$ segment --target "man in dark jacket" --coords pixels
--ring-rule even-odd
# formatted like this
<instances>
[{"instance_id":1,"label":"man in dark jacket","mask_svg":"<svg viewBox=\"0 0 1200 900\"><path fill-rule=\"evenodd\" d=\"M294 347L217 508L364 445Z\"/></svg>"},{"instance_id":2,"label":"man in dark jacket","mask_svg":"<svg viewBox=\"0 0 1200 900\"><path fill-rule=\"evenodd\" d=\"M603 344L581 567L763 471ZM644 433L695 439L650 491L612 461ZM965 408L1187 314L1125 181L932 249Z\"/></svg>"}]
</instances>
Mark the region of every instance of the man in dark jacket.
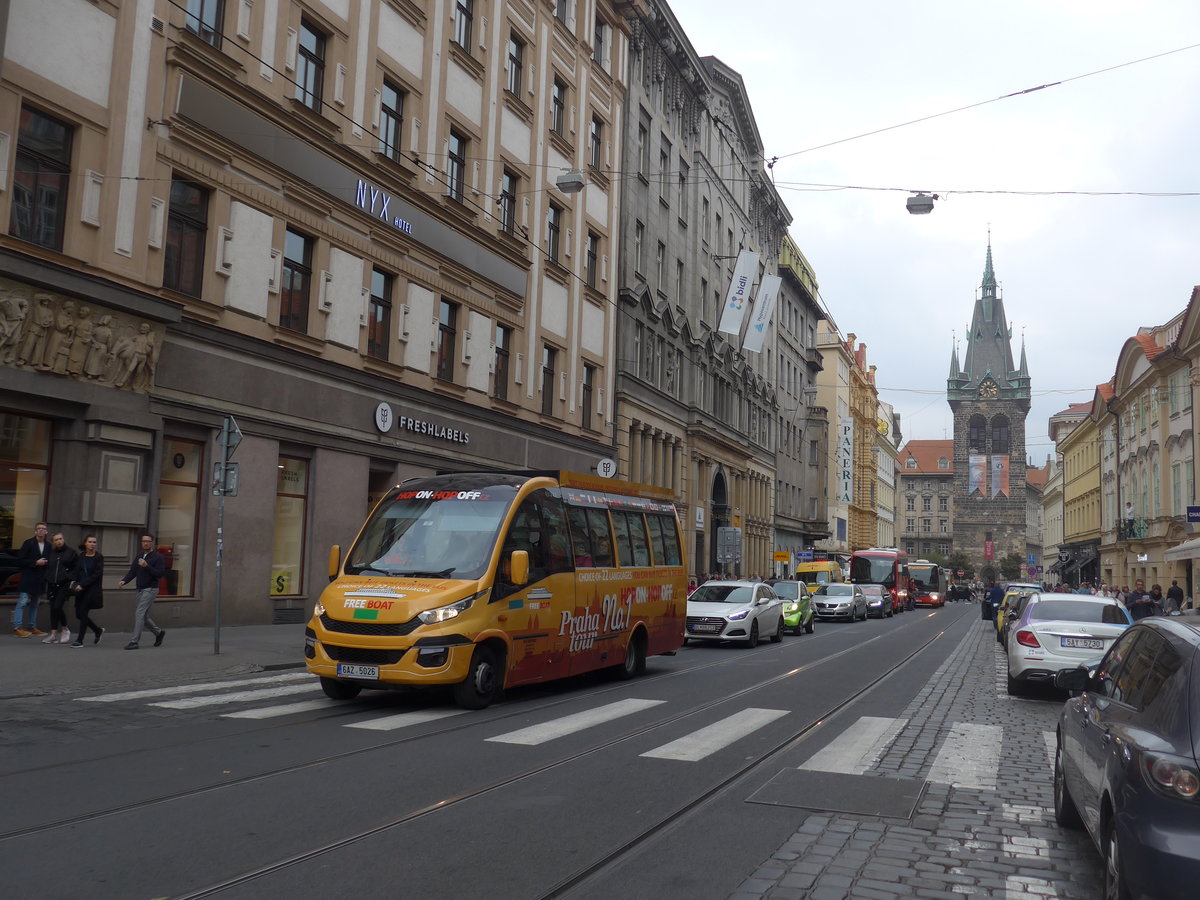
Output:
<instances>
[{"instance_id":1,"label":"man in dark jacket","mask_svg":"<svg viewBox=\"0 0 1200 900\"><path fill-rule=\"evenodd\" d=\"M1126 594L1125 603L1131 617L1135 621L1155 614L1155 605L1150 595L1145 589L1144 581L1139 579L1135 583L1135 589Z\"/></svg>"},{"instance_id":2,"label":"man in dark jacket","mask_svg":"<svg viewBox=\"0 0 1200 900\"><path fill-rule=\"evenodd\" d=\"M154 536L146 534L141 536L141 547L128 572L117 586L122 588L127 582L135 581L137 590L133 632L131 641L123 649L130 650L138 649L141 634L144 626L156 635L154 647L160 646L165 636L165 630L158 627L150 617L150 610L157 596L159 582L165 571L165 560L154 548Z\"/></svg>"},{"instance_id":3,"label":"man in dark jacket","mask_svg":"<svg viewBox=\"0 0 1200 900\"><path fill-rule=\"evenodd\" d=\"M45 568L48 562L47 555L50 549L47 524L43 522L37 522L34 536L24 541L19 551L17 560L20 571L18 600L12 613L12 633L19 638L46 634L36 627L38 602L45 588Z\"/></svg>"},{"instance_id":4,"label":"man in dark jacket","mask_svg":"<svg viewBox=\"0 0 1200 900\"><path fill-rule=\"evenodd\" d=\"M67 599L73 595L70 585L75 580L79 554L67 544L63 533L55 533L50 540L52 544L48 557L45 576L46 580L47 597L50 604L51 616L50 620L51 632L42 642L50 644L70 642L70 632L64 606Z\"/></svg>"}]
</instances>

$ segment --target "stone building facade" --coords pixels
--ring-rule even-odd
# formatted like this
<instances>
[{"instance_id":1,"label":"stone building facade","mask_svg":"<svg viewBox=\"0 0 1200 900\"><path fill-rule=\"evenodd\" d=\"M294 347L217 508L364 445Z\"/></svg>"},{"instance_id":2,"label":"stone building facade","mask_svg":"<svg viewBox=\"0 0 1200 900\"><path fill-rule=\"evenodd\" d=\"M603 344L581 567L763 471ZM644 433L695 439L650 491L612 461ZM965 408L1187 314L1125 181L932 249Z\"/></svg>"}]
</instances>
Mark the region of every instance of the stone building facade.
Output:
<instances>
[{"instance_id":1,"label":"stone building facade","mask_svg":"<svg viewBox=\"0 0 1200 900\"><path fill-rule=\"evenodd\" d=\"M1023 346L1019 366L1014 366L1011 345L1011 331L1007 323L1001 291L994 275L991 247L989 241L983 278L974 306L965 356L960 366L957 347L953 350L946 395L954 416L954 550L965 552L984 581L1000 580L1000 560L1012 553L1026 560L1027 530L1025 422L1030 406L1030 380Z\"/></svg>"}]
</instances>

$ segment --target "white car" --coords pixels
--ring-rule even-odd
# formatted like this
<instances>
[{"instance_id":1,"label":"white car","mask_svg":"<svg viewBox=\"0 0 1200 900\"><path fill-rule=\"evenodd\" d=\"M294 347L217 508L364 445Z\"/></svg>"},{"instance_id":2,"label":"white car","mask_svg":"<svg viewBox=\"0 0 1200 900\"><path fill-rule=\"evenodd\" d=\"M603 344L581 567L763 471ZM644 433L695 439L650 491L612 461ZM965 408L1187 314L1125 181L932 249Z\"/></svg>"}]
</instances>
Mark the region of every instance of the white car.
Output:
<instances>
[{"instance_id":1,"label":"white car","mask_svg":"<svg viewBox=\"0 0 1200 900\"><path fill-rule=\"evenodd\" d=\"M843 583L821 585L811 596L818 618L842 618L852 621L868 618L868 602L859 584Z\"/></svg>"},{"instance_id":2,"label":"white car","mask_svg":"<svg viewBox=\"0 0 1200 900\"><path fill-rule=\"evenodd\" d=\"M762 637L769 636L773 642L781 642L784 632L783 601L767 584L747 581L709 581L698 587L688 598L685 639L724 641L742 641L754 648Z\"/></svg>"},{"instance_id":3,"label":"white car","mask_svg":"<svg viewBox=\"0 0 1200 900\"><path fill-rule=\"evenodd\" d=\"M1008 660L1008 693L1019 696L1027 685L1039 683L1051 684L1058 670L1075 668L1089 660L1100 658L1121 633L1132 623L1127 611L1117 600L1100 596L1040 593L1029 597L1019 615L1008 630L1007 654Z\"/></svg>"}]
</instances>

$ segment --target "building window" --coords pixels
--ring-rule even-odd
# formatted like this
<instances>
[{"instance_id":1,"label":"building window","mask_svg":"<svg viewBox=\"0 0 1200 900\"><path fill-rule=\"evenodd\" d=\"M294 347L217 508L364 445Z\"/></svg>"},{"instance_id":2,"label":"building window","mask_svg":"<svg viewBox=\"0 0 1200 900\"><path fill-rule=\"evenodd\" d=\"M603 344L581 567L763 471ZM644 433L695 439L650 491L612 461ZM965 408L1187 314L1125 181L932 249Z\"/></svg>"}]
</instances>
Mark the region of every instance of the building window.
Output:
<instances>
[{"instance_id":1,"label":"building window","mask_svg":"<svg viewBox=\"0 0 1200 900\"><path fill-rule=\"evenodd\" d=\"M943 556L948 556L950 551L949 543L941 542L937 544L938 549L938 553Z\"/></svg>"},{"instance_id":2,"label":"building window","mask_svg":"<svg viewBox=\"0 0 1200 900\"><path fill-rule=\"evenodd\" d=\"M463 48L469 50L471 43L473 12L473 0L455 0L454 17L454 42Z\"/></svg>"},{"instance_id":3,"label":"building window","mask_svg":"<svg viewBox=\"0 0 1200 900\"><path fill-rule=\"evenodd\" d=\"M547 416L554 416L554 387L556 375L555 370L557 350L544 345L543 350L542 373L542 381L541 390L542 394L541 413Z\"/></svg>"},{"instance_id":4,"label":"building window","mask_svg":"<svg viewBox=\"0 0 1200 900\"><path fill-rule=\"evenodd\" d=\"M195 297L202 296L204 254L207 230L209 191L197 185L179 178L172 179L164 258L163 284L166 288Z\"/></svg>"},{"instance_id":5,"label":"building window","mask_svg":"<svg viewBox=\"0 0 1200 900\"><path fill-rule=\"evenodd\" d=\"M948 498L942 496L939 500L939 512L948 512Z\"/></svg>"},{"instance_id":6,"label":"building window","mask_svg":"<svg viewBox=\"0 0 1200 900\"><path fill-rule=\"evenodd\" d=\"M661 292L665 292L665 268L666 248L664 242L657 242L655 266L656 282L656 289Z\"/></svg>"},{"instance_id":7,"label":"building window","mask_svg":"<svg viewBox=\"0 0 1200 900\"><path fill-rule=\"evenodd\" d=\"M991 429L991 453L996 454L1008 454L1010 448L1009 425L1007 417L999 415L992 418Z\"/></svg>"},{"instance_id":8,"label":"building window","mask_svg":"<svg viewBox=\"0 0 1200 900\"><path fill-rule=\"evenodd\" d=\"M288 228L285 234L284 255L281 274L280 309L279 326L298 332L307 332L310 293L311 289L313 239Z\"/></svg>"},{"instance_id":9,"label":"building window","mask_svg":"<svg viewBox=\"0 0 1200 900\"><path fill-rule=\"evenodd\" d=\"M436 375L439 380L454 382L454 371L457 315L459 307L455 304L442 299L439 308L439 316Z\"/></svg>"},{"instance_id":10,"label":"building window","mask_svg":"<svg viewBox=\"0 0 1200 900\"><path fill-rule=\"evenodd\" d=\"M547 222L546 252L552 262L558 263L560 252L560 237L562 210L551 203L548 209Z\"/></svg>"},{"instance_id":11,"label":"building window","mask_svg":"<svg viewBox=\"0 0 1200 900\"><path fill-rule=\"evenodd\" d=\"M605 61L607 50L607 30L608 26L601 19L597 18L595 24L593 50L593 59L598 62Z\"/></svg>"},{"instance_id":12,"label":"building window","mask_svg":"<svg viewBox=\"0 0 1200 900\"><path fill-rule=\"evenodd\" d=\"M948 459L944 457L940 457L938 460L937 466L939 470L949 470L949 463Z\"/></svg>"},{"instance_id":13,"label":"building window","mask_svg":"<svg viewBox=\"0 0 1200 900\"><path fill-rule=\"evenodd\" d=\"M923 518L921 521L921 531L925 533L930 533L932 530L932 518Z\"/></svg>"},{"instance_id":14,"label":"building window","mask_svg":"<svg viewBox=\"0 0 1200 900\"><path fill-rule=\"evenodd\" d=\"M984 453L986 450L985 442L986 420L982 415L973 415L969 421L968 436L968 445L970 450L979 453Z\"/></svg>"},{"instance_id":15,"label":"building window","mask_svg":"<svg viewBox=\"0 0 1200 900\"><path fill-rule=\"evenodd\" d=\"M158 549L167 563L165 578L167 596L194 596L195 553L199 520L201 482L204 475L203 442L166 438L163 447L158 506Z\"/></svg>"},{"instance_id":16,"label":"building window","mask_svg":"<svg viewBox=\"0 0 1200 900\"><path fill-rule=\"evenodd\" d=\"M569 0L555 0L555 6L554 17L565 25L568 19Z\"/></svg>"},{"instance_id":17,"label":"building window","mask_svg":"<svg viewBox=\"0 0 1200 900\"><path fill-rule=\"evenodd\" d=\"M947 520L943 519L939 519L939 528L940 532L944 534L949 533L949 529Z\"/></svg>"},{"instance_id":18,"label":"building window","mask_svg":"<svg viewBox=\"0 0 1200 900\"><path fill-rule=\"evenodd\" d=\"M301 20L296 70L296 99L315 112L321 112L326 44L326 36L314 27L306 20Z\"/></svg>"},{"instance_id":19,"label":"building window","mask_svg":"<svg viewBox=\"0 0 1200 900\"><path fill-rule=\"evenodd\" d=\"M493 394L497 399L506 400L508 396L508 387L510 380L510 351L512 339L512 329L502 325L497 325L495 335L495 357Z\"/></svg>"},{"instance_id":20,"label":"building window","mask_svg":"<svg viewBox=\"0 0 1200 900\"><path fill-rule=\"evenodd\" d=\"M922 511L927 512L931 511L931 498L925 496L922 500Z\"/></svg>"},{"instance_id":21,"label":"building window","mask_svg":"<svg viewBox=\"0 0 1200 900\"><path fill-rule=\"evenodd\" d=\"M601 150L602 144L603 124L597 117L593 116L591 121L589 135L589 161L591 166L595 168L600 168L601 164Z\"/></svg>"},{"instance_id":22,"label":"building window","mask_svg":"<svg viewBox=\"0 0 1200 900\"><path fill-rule=\"evenodd\" d=\"M567 88L564 82L555 77L552 87L551 98L550 131L561 136L564 132Z\"/></svg>"},{"instance_id":23,"label":"building window","mask_svg":"<svg viewBox=\"0 0 1200 900\"><path fill-rule=\"evenodd\" d=\"M187 0L187 10L186 29L214 47L220 48L224 0Z\"/></svg>"},{"instance_id":24,"label":"building window","mask_svg":"<svg viewBox=\"0 0 1200 900\"><path fill-rule=\"evenodd\" d=\"M905 518L905 530L910 532L915 530L915 518Z\"/></svg>"},{"instance_id":25,"label":"building window","mask_svg":"<svg viewBox=\"0 0 1200 900\"><path fill-rule=\"evenodd\" d=\"M638 153L638 174L648 177L650 162L649 119L647 114L643 113L639 124L637 149Z\"/></svg>"},{"instance_id":26,"label":"building window","mask_svg":"<svg viewBox=\"0 0 1200 900\"><path fill-rule=\"evenodd\" d=\"M381 360L387 360L390 340L390 322L393 276L373 268L371 279L371 287L368 316L368 338L367 351L369 356Z\"/></svg>"},{"instance_id":27,"label":"building window","mask_svg":"<svg viewBox=\"0 0 1200 900\"><path fill-rule=\"evenodd\" d=\"M451 129L448 144L448 162L447 173L448 195L456 201L462 202L464 198L464 186L466 167L467 139Z\"/></svg>"},{"instance_id":28,"label":"building window","mask_svg":"<svg viewBox=\"0 0 1200 900\"><path fill-rule=\"evenodd\" d=\"M44 519L49 475L51 436L51 424L49 420L0 412L0 548L15 550L33 533L37 523Z\"/></svg>"},{"instance_id":29,"label":"building window","mask_svg":"<svg viewBox=\"0 0 1200 900\"><path fill-rule=\"evenodd\" d=\"M499 200L499 218L501 230L508 234L513 234L515 230L515 221L517 182L517 176L506 170L503 174L501 182L501 188Z\"/></svg>"},{"instance_id":30,"label":"building window","mask_svg":"<svg viewBox=\"0 0 1200 900\"><path fill-rule=\"evenodd\" d=\"M308 460L280 456L278 466L270 591L271 595L295 595L303 592L303 564L305 545Z\"/></svg>"},{"instance_id":31,"label":"building window","mask_svg":"<svg viewBox=\"0 0 1200 900\"><path fill-rule=\"evenodd\" d=\"M403 110L405 95L400 89L389 81L385 80L382 86L380 128L380 152L391 159L398 161L401 157Z\"/></svg>"},{"instance_id":32,"label":"building window","mask_svg":"<svg viewBox=\"0 0 1200 900\"><path fill-rule=\"evenodd\" d=\"M660 201L665 205L669 206L669 193L672 180L670 170L671 144L663 137L660 151L659 170L659 191Z\"/></svg>"},{"instance_id":33,"label":"building window","mask_svg":"<svg viewBox=\"0 0 1200 900\"><path fill-rule=\"evenodd\" d=\"M581 424L586 428L592 428L593 412L593 388L595 379L596 367L585 363L583 367L583 376L581 406Z\"/></svg>"},{"instance_id":34,"label":"building window","mask_svg":"<svg viewBox=\"0 0 1200 900\"><path fill-rule=\"evenodd\" d=\"M681 220L686 221L688 213L687 199L688 201L687 185L689 172L687 164L680 161L679 165L678 186L678 215Z\"/></svg>"},{"instance_id":35,"label":"building window","mask_svg":"<svg viewBox=\"0 0 1200 900\"><path fill-rule=\"evenodd\" d=\"M906 497L906 511L910 512L915 511L915 498L911 497Z\"/></svg>"},{"instance_id":36,"label":"building window","mask_svg":"<svg viewBox=\"0 0 1200 900\"><path fill-rule=\"evenodd\" d=\"M590 231L587 236L585 270L585 282L588 287L597 288L597 280L599 245L599 237Z\"/></svg>"},{"instance_id":37,"label":"building window","mask_svg":"<svg viewBox=\"0 0 1200 900\"><path fill-rule=\"evenodd\" d=\"M634 232L634 269L636 273L640 273L643 269L643 250L645 235L645 225L640 221L636 221Z\"/></svg>"},{"instance_id":38,"label":"building window","mask_svg":"<svg viewBox=\"0 0 1200 900\"><path fill-rule=\"evenodd\" d=\"M27 107L22 107L14 164L10 229L11 236L54 250L61 250L62 246L73 133L73 128L65 123Z\"/></svg>"},{"instance_id":39,"label":"building window","mask_svg":"<svg viewBox=\"0 0 1200 900\"><path fill-rule=\"evenodd\" d=\"M506 87L509 92L519 97L521 93L523 62L523 56L525 47L524 43L513 36L510 36L507 47L507 59L506 70L507 80Z\"/></svg>"}]
</instances>

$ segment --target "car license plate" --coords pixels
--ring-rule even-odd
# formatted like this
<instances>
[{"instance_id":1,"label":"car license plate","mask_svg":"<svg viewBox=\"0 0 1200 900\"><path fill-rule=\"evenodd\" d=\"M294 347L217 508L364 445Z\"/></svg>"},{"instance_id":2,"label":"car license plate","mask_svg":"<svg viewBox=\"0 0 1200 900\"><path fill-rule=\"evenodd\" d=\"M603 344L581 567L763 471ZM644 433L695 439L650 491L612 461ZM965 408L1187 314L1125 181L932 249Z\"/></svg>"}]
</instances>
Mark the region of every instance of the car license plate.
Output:
<instances>
[{"instance_id":1,"label":"car license plate","mask_svg":"<svg viewBox=\"0 0 1200 900\"><path fill-rule=\"evenodd\" d=\"M341 677L361 679L379 679L379 666L373 666L354 664L338 664L337 669L337 676Z\"/></svg>"},{"instance_id":2,"label":"car license plate","mask_svg":"<svg viewBox=\"0 0 1200 900\"><path fill-rule=\"evenodd\" d=\"M1103 649L1104 645L1104 641L1100 639L1068 638L1060 638L1062 648L1069 648L1092 649Z\"/></svg>"},{"instance_id":3,"label":"car license plate","mask_svg":"<svg viewBox=\"0 0 1200 900\"><path fill-rule=\"evenodd\" d=\"M699 624L691 627L690 630L695 633L717 633L720 629L720 627L716 625L706 624Z\"/></svg>"}]
</instances>

